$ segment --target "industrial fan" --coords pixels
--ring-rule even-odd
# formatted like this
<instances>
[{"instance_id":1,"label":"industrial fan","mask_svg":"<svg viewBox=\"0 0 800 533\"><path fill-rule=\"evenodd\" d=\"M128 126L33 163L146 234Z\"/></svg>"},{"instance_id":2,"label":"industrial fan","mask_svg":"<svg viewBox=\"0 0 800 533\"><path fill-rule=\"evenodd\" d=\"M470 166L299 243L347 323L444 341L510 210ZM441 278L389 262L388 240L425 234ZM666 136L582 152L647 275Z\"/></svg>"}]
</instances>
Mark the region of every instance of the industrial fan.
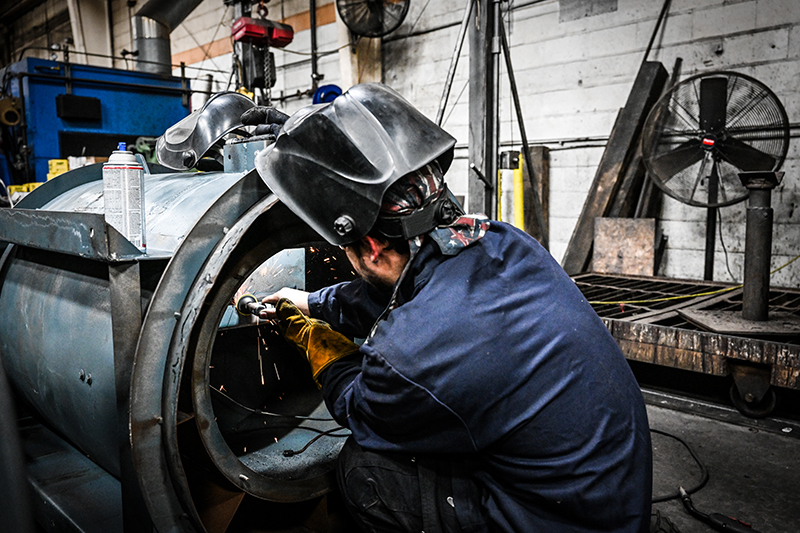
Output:
<instances>
[{"instance_id":1,"label":"industrial fan","mask_svg":"<svg viewBox=\"0 0 800 533\"><path fill-rule=\"evenodd\" d=\"M354 35L368 37L381 37L397 29L403 21L409 9L409 0L336 0L336 7L344 23Z\"/></svg>"},{"instance_id":2,"label":"industrial fan","mask_svg":"<svg viewBox=\"0 0 800 533\"><path fill-rule=\"evenodd\" d=\"M718 71L693 76L674 86L657 101L645 121L642 136L642 152L645 165L654 182L664 193L685 204L707 208L705 279L712 280L717 208L741 202L748 197L748 192L739 179L739 173L747 171L777 171L783 163L789 144L789 122L784 108L774 93L758 80L743 74L725 71Z\"/></svg>"},{"instance_id":3,"label":"industrial fan","mask_svg":"<svg viewBox=\"0 0 800 533\"><path fill-rule=\"evenodd\" d=\"M644 125L642 144L645 165L661 190L678 201L698 207L720 207L734 204L747 199L747 191L740 183L738 173L744 171L776 171L783 163L789 144L789 123L783 106L772 91L754 78L734 72L712 72L691 77L675 86L660 98L651 111Z\"/></svg>"}]
</instances>

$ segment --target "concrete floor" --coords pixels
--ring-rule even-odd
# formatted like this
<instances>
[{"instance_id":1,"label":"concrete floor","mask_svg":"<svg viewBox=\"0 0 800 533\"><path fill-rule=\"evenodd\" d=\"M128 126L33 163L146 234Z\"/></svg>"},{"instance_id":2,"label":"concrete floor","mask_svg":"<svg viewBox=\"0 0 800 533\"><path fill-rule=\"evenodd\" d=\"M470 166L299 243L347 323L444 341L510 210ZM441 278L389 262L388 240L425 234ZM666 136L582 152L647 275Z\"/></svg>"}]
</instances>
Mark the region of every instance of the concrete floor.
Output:
<instances>
[{"instance_id":1,"label":"concrete floor","mask_svg":"<svg viewBox=\"0 0 800 533\"><path fill-rule=\"evenodd\" d=\"M663 431L685 440L708 469L709 479L706 485L691 497L695 507L706 514L715 512L735 517L751 524L754 531L762 533L800 533L800 422L783 419L767 419L758 421L746 418L733 409L709 403L645 391L651 429ZM652 437L654 457L654 497L676 492L679 484L688 489L700 481L701 471L685 447L673 438L654 433ZM652 506L669 517L682 533L704 533L714 530L687 514L679 500L674 499Z\"/></svg>"}]
</instances>

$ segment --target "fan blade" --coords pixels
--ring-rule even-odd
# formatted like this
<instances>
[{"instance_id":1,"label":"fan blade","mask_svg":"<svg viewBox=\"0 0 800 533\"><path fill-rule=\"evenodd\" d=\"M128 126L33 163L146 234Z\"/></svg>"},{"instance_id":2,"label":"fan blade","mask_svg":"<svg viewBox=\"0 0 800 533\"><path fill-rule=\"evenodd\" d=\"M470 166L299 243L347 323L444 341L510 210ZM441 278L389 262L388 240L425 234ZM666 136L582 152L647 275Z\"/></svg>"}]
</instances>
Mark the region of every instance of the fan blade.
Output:
<instances>
[{"instance_id":1,"label":"fan blade","mask_svg":"<svg viewBox=\"0 0 800 533\"><path fill-rule=\"evenodd\" d=\"M706 132L716 132L722 129L725 125L727 105L727 78L721 77L705 78L700 80L700 98L699 103L700 127Z\"/></svg>"},{"instance_id":2,"label":"fan blade","mask_svg":"<svg viewBox=\"0 0 800 533\"><path fill-rule=\"evenodd\" d=\"M723 143L717 143L716 149L722 158L741 170L746 171L768 171L776 168L778 161L776 157L751 146L744 142L728 136Z\"/></svg>"},{"instance_id":3,"label":"fan blade","mask_svg":"<svg viewBox=\"0 0 800 533\"><path fill-rule=\"evenodd\" d=\"M702 159L704 155L704 151L699 140L693 139L681 144L673 150L659 155L651 160L650 164L657 176L665 181Z\"/></svg>"},{"instance_id":4,"label":"fan blade","mask_svg":"<svg viewBox=\"0 0 800 533\"><path fill-rule=\"evenodd\" d=\"M696 202L694 199L698 188L701 183L708 177L706 173L706 169L707 163L711 160L712 164L715 164L713 160L708 153L705 153L701 164L699 170L697 177L693 185L692 190L688 198L689 203Z\"/></svg>"},{"instance_id":5,"label":"fan blade","mask_svg":"<svg viewBox=\"0 0 800 533\"><path fill-rule=\"evenodd\" d=\"M406 8L403 1L389 1L384 3L384 17L392 20L393 22L398 24L401 23L405 16Z\"/></svg>"}]
</instances>

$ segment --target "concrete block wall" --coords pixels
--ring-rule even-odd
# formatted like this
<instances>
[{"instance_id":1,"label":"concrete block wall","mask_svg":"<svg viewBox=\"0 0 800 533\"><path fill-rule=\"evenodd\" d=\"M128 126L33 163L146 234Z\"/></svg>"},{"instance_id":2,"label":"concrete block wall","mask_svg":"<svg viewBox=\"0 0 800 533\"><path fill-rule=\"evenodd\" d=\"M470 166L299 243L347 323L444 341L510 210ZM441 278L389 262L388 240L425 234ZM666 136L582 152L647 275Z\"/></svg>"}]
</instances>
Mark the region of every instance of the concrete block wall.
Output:
<instances>
[{"instance_id":1,"label":"concrete block wall","mask_svg":"<svg viewBox=\"0 0 800 533\"><path fill-rule=\"evenodd\" d=\"M520 3L506 14L507 32L529 140L550 146L551 254L562 259L618 112L627 99L662 4L660 0L618 0L616 11L561 23L558 0ZM663 31L659 34L650 57L671 70L676 58L683 58L682 79L700 72L728 69L750 75L766 83L781 99L793 124L800 118L800 4L793 0L673 0ZM435 118L466 1L411 2L409 13L399 30L385 38L382 49L384 80L430 117ZM662 214L662 227L669 240L660 274L680 278L700 278L704 269L705 210L688 206L666 197ZM800 254L800 153L793 140L784 168L788 175L773 197L776 224L773 251L773 268ZM468 80L468 44L464 45L446 111L444 127L457 138L456 160L447 176L454 193L467 196ZM743 271L745 203L720 209L720 233L715 250L715 280L742 281ZM192 32L200 43L210 38L224 8L213 0L206 0L173 35L173 54L198 45L190 36ZM310 66L307 56L275 51L280 75L272 96L293 95L310 87ZM508 85L502 77L500 109L502 146L518 148L520 141ZM288 0L270 5L271 17L284 18L308 10L306 0ZM331 51L340 46L335 23L318 27L318 49ZM772 276L775 286L800 286L800 260ZM338 57L332 53L319 59L319 71L325 75L323 83L338 82ZM309 31L298 31L289 49L300 52L309 51ZM282 100L281 106L289 113L309 103L310 97Z\"/></svg>"},{"instance_id":2,"label":"concrete block wall","mask_svg":"<svg viewBox=\"0 0 800 533\"><path fill-rule=\"evenodd\" d=\"M654 0L619 0L616 11L567 22L559 22L559 1L525 2L505 15L513 62L529 139L550 146L550 203L551 253L560 261L565 251L619 109L625 104L663 2ZM800 3L795 0L673 0L664 28L657 40L649 59L662 62L669 72L678 56L683 60L681 80L694 74L716 70L731 70L753 76L771 88L785 105L791 124L800 121ZM435 115L458 30L457 26L410 38L384 43L384 78L430 116ZM684 205L667 196L662 213L662 227L669 240L660 274L680 278L702 278L705 242L705 209ZM777 268L800 253L800 148L793 137L784 167L787 177L773 195L775 218L772 267ZM745 202L718 210L722 221L715 249L715 280L743 281ZM419 15L425 4L414 6L399 33L459 21L464 2L443 0ZM502 145L520 144L509 91L501 77L500 131ZM445 127L458 138L459 146L467 143L467 93L458 100ZM772 282L776 286L800 287L800 260L773 275ZM448 176L455 190L465 190L467 163L458 161ZM467 79L467 62L465 49L453 87L451 106ZM457 156L466 157L466 150L457 150Z\"/></svg>"},{"instance_id":3,"label":"concrete block wall","mask_svg":"<svg viewBox=\"0 0 800 533\"><path fill-rule=\"evenodd\" d=\"M716 70L730 70L753 76L774 91L785 107L790 123L796 124L800 118L800 32L800 3L792 0L754 0L740 3L707 1L697 8L687 1L673 3L672 11L678 16L668 18L664 36L652 59L660 60L669 68L677 57L683 58L683 78L693 74ZM690 207L667 197L662 214L664 231L670 238L663 273L673 277L697 277L703 271L705 242L705 213L703 209ZM777 268L800 254L800 219L796 208L800 203L800 174L798 170L800 151L796 137L797 129L793 128L788 154L782 170L786 172L783 184L773 193L774 219L772 269ZM743 278L746 202L719 209L720 224L715 250L714 279L740 282ZM796 262L772 275L772 283L777 286L800 287L800 268Z\"/></svg>"}]
</instances>

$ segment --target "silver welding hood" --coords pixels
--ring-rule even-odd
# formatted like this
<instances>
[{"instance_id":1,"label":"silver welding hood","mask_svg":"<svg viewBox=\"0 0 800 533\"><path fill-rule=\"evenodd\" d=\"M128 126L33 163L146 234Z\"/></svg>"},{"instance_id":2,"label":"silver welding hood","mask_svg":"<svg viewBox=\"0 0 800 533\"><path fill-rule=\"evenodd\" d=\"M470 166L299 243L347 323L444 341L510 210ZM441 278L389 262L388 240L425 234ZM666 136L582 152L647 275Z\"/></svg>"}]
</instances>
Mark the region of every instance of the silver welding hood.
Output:
<instances>
[{"instance_id":1,"label":"silver welding hood","mask_svg":"<svg viewBox=\"0 0 800 533\"><path fill-rule=\"evenodd\" d=\"M244 95L233 92L224 92L213 95L202 107L172 126L157 140L156 153L159 162L170 169L179 170L188 170L193 168L197 163L214 145L222 142L224 136L242 126L241 117L244 112L255 106L254 102Z\"/></svg>"},{"instance_id":2,"label":"silver welding hood","mask_svg":"<svg viewBox=\"0 0 800 533\"><path fill-rule=\"evenodd\" d=\"M427 118L393 90L379 83L368 83L355 86L332 102L305 107L288 119L274 144L261 152L256 159L256 167L261 177L275 194L294 212L329 242L336 245L350 244L365 236L376 222L384 193L399 178L436 160L444 173L452 162L455 139Z\"/></svg>"}]
</instances>

